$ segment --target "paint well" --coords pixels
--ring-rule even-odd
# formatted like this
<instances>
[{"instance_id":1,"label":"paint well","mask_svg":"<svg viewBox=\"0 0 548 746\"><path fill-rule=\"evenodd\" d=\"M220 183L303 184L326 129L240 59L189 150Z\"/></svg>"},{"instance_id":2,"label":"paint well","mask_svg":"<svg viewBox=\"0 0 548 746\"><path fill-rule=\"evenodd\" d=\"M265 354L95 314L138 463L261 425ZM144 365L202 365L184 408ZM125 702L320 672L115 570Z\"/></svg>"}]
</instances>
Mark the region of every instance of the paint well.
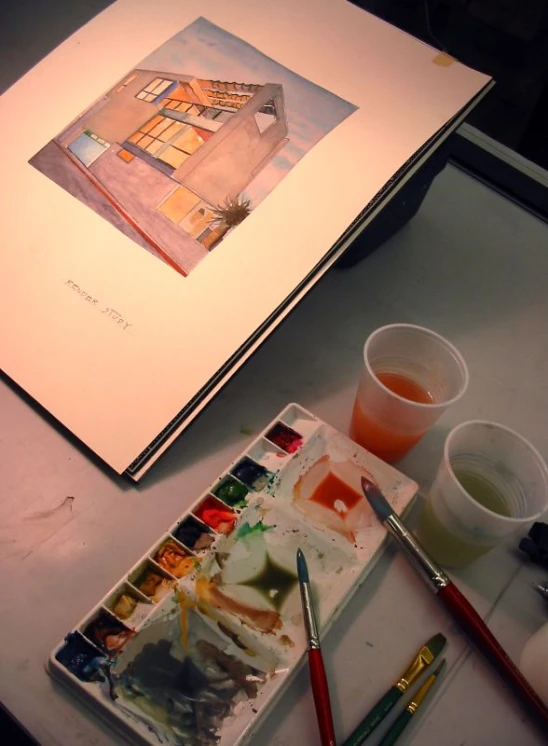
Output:
<instances>
[{"instance_id":1,"label":"paint well","mask_svg":"<svg viewBox=\"0 0 548 746\"><path fill-rule=\"evenodd\" d=\"M158 565L175 577L182 578L190 573L195 569L197 562L196 558L190 555L181 548L176 542L169 540L154 554L154 558Z\"/></svg>"},{"instance_id":2,"label":"paint well","mask_svg":"<svg viewBox=\"0 0 548 746\"><path fill-rule=\"evenodd\" d=\"M90 682L95 681L103 681L105 678L102 668L107 662L107 657L99 652L96 648L87 641L77 632L71 632L65 639L65 643L55 655L56 660L63 665L74 675L82 681Z\"/></svg>"},{"instance_id":3,"label":"paint well","mask_svg":"<svg viewBox=\"0 0 548 746\"><path fill-rule=\"evenodd\" d=\"M205 525L192 516L188 516L177 528L174 532L173 536L188 548L197 552L203 551L209 548L215 539L211 532L210 528Z\"/></svg>"},{"instance_id":4,"label":"paint well","mask_svg":"<svg viewBox=\"0 0 548 746\"><path fill-rule=\"evenodd\" d=\"M249 493L249 491L246 486L233 477L229 475L222 480L222 481L218 486L214 488L213 493L215 495L221 500L228 505L235 508L245 507L247 503L246 498Z\"/></svg>"},{"instance_id":5,"label":"paint well","mask_svg":"<svg viewBox=\"0 0 548 746\"><path fill-rule=\"evenodd\" d=\"M100 611L98 615L84 628L83 634L102 651L112 656L121 650L129 639L134 633L126 627L117 619L106 611Z\"/></svg>"},{"instance_id":6,"label":"paint well","mask_svg":"<svg viewBox=\"0 0 548 746\"><path fill-rule=\"evenodd\" d=\"M226 535L232 531L235 522L237 518L237 514L233 511L224 503L213 496L214 495L208 495L193 512L199 519L218 533Z\"/></svg>"},{"instance_id":7,"label":"paint well","mask_svg":"<svg viewBox=\"0 0 548 746\"><path fill-rule=\"evenodd\" d=\"M262 491L267 485L272 476L265 467L260 465L247 456L238 462L232 470L232 474L241 482L255 491Z\"/></svg>"},{"instance_id":8,"label":"paint well","mask_svg":"<svg viewBox=\"0 0 548 746\"><path fill-rule=\"evenodd\" d=\"M280 448L288 453L295 453L303 444L303 436L283 423L279 421L266 435L265 437Z\"/></svg>"},{"instance_id":9,"label":"paint well","mask_svg":"<svg viewBox=\"0 0 548 746\"><path fill-rule=\"evenodd\" d=\"M156 603L162 600L165 595L171 591L176 582L151 569L147 569L134 583L135 587L142 593Z\"/></svg>"}]
</instances>

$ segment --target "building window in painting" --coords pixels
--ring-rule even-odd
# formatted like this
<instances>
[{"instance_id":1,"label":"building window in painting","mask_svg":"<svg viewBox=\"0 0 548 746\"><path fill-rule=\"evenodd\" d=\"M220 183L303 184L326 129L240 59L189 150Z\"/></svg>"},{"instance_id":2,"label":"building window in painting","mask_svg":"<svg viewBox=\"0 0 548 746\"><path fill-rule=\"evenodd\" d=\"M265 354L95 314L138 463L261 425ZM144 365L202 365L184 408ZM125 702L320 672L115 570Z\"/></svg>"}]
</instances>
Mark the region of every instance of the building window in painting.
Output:
<instances>
[{"instance_id":1,"label":"building window in painting","mask_svg":"<svg viewBox=\"0 0 548 746\"><path fill-rule=\"evenodd\" d=\"M129 138L129 142L135 145L149 154L176 169L193 153L204 143L204 139L194 127L162 115L156 115Z\"/></svg>"},{"instance_id":2,"label":"building window in painting","mask_svg":"<svg viewBox=\"0 0 548 746\"><path fill-rule=\"evenodd\" d=\"M204 106L200 106L190 102L180 100L167 97L162 102L162 108L178 111L197 116L202 114L202 112L205 108Z\"/></svg>"},{"instance_id":3,"label":"building window in painting","mask_svg":"<svg viewBox=\"0 0 548 746\"><path fill-rule=\"evenodd\" d=\"M110 144L89 130L85 130L68 146L68 150L84 165L88 167L101 155L110 147Z\"/></svg>"},{"instance_id":4,"label":"building window in painting","mask_svg":"<svg viewBox=\"0 0 548 746\"><path fill-rule=\"evenodd\" d=\"M136 98L148 102L152 102L167 90L172 85L174 81L158 77L156 78L138 93L136 94Z\"/></svg>"},{"instance_id":5,"label":"building window in painting","mask_svg":"<svg viewBox=\"0 0 548 746\"><path fill-rule=\"evenodd\" d=\"M189 102L167 97L162 102L162 108L185 113L195 116L200 116L206 119L216 121L220 123L226 123L236 112L236 110L199 105Z\"/></svg>"},{"instance_id":6,"label":"building window in painting","mask_svg":"<svg viewBox=\"0 0 548 746\"><path fill-rule=\"evenodd\" d=\"M187 232L207 249L212 249L228 230L228 226L218 222L215 213L209 205L202 201L190 211L180 223L183 228Z\"/></svg>"},{"instance_id":7,"label":"building window in painting","mask_svg":"<svg viewBox=\"0 0 548 746\"><path fill-rule=\"evenodd\" d=\"M262 134L273 124L277 121L278 117L274 100L270 99L254 114L254 118L260 133Z\"/></svg>"}]
</instances>

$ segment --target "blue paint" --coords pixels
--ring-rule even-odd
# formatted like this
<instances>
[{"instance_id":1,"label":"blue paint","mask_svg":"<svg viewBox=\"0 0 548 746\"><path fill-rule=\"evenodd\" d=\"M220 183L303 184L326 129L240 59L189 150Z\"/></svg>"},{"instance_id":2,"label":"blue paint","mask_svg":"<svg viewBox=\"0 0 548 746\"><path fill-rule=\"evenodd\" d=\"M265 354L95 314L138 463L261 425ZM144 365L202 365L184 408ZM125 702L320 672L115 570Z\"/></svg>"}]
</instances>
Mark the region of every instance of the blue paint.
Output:
<instances>
[{"instance_id":1,"label":"blue paint","mask_svg":"<svg viewBox=\"0 0 548 746\"><path fill-rule=\"evenodd\" d=\"M263 466L246 456L239 461L233 468L231 472L238 480L255 491L260 491L264 489L273 475Z\"/></svg>"},{"instance_id":2,"label":"blue paint","mask_svg":"<svg viewBox=\"0 0 548 746\"><path fill-rule=\"evenodd\" d=\"M59 650L55 656L56 660L63 665L80 680L88 682L105 680L105 667L108 661L107 657L101 653L90 643L86 640L77 632L71 632L65 638L65 645Z\"/></svg>"},{"instance_id":3,"label":"blue paint","mask_svg":"<svg viewBox=\"0 0 548 746\"><path fill-rule=\"evenodd\" d=\"M299 581L301 583L309 583L309 576L308 569L305 557L303 553L300 548L297 551L296 559L297 561L297 569Z\"/></svg>"},{"instance_id":4,"label":"blue paint","mask_svg":"<svg viewBox=\"0 0 548 746\"><path fill-rule=\"evenodd\" d=\"M362 476L361 483L364 494L370 505L379 519L384 522L392 515L394 511L383 495L373 482Z\"/></svg>"}]
</instances>

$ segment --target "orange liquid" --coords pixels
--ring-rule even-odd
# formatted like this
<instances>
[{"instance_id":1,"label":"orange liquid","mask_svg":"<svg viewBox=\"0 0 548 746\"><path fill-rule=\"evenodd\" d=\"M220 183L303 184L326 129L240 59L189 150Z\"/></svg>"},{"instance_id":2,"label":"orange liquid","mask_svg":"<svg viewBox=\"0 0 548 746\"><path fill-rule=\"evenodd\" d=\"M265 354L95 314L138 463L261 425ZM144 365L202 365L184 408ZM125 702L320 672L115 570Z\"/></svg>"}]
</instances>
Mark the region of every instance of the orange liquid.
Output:
<instances>
[{"instance_id":1,"label":"orange liquid","mask_svg":"<svg viewBox=\"0 0 548 746\"><path fill-rule=\"evenodd\" d=\"M392 392L404 398L413 402L427 404L433 403L433 399L430 393L420 385L410 378L401 374L381 371L375 374L377 379Z\"/></svg>"},{"instance_id":2,"label":"orange liquid","mask_svg":"<svg viewBox=\"0 0 548 746\"><path fill-rule=\"evenodd\" d=\"M386 462L391 463L399 460L422 438L424 432L405 434L396 432L369 417L356 400L354 407L350 428L350 434L351 438ZM380 372L375 376L389 389L401 397L417 403L428 404L433 403L433 399L429 392L410 378L400 374L388 372Z\"/></svg>"}]
</instances>

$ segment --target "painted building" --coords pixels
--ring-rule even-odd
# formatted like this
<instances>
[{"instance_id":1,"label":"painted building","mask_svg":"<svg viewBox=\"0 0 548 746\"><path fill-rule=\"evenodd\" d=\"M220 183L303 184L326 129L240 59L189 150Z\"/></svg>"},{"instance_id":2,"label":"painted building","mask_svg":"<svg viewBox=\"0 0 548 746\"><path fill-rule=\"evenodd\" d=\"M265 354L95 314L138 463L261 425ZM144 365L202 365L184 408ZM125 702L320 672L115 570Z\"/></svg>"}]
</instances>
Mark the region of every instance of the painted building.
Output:
<instances>
[{"instance_id":1,"label":"painted building","mask_svg":"<svg viewBox=\"0 0 548 746\"><path fill-rule=\"evenodd\" d=\"M229 212L218 213L221 208L240 209L246 187L288 140L282 86L276 83L260 85L199 79L181 74L135 69L56 138L56 142L103 193L119 213L139 228L153 251L185 274L218 243L231 227Z\"/></svg>"}]
</instances>

